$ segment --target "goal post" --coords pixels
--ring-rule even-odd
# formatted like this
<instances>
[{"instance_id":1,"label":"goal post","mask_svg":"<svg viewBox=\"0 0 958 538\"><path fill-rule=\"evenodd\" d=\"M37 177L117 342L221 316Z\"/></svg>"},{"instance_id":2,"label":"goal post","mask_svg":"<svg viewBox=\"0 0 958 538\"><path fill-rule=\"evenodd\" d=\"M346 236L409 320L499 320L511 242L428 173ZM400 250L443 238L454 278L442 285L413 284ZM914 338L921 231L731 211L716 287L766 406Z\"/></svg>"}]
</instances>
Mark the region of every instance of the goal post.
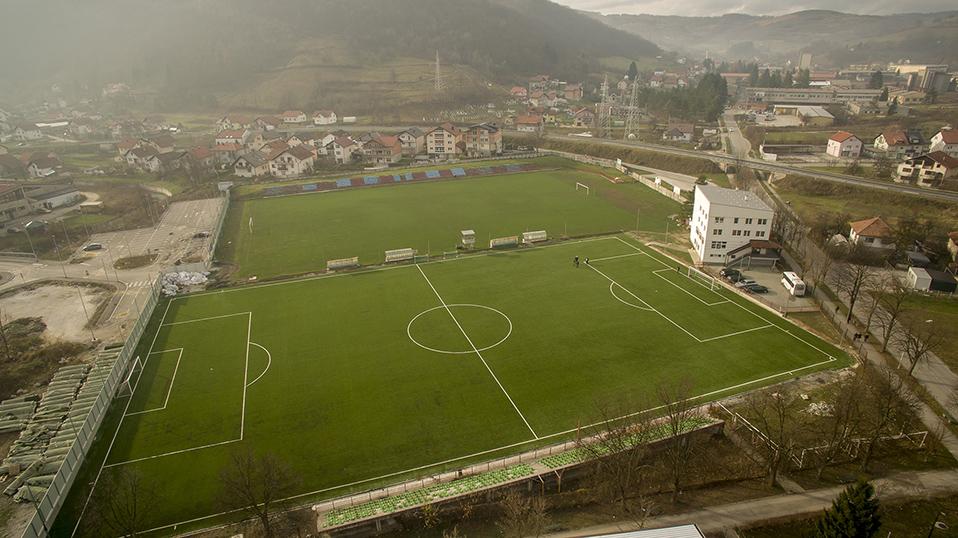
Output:
<instances>
[{"instance_id":1,"label":"goal post","mask_svg":"<svg viewBox=\"0 0 958 538\"><path fill-rule=\"evenodd\" d=\"M134 373L139 371L141 374L145 366L138 355L133 360L126 378L121 383L117 391L117 397L132 396L134 387L134 383L131 383ZM137 380L138 382L139 377L138 375Z\"/></svg>"},{"instance_id":2,"label":"goal post","mask_svg":"<svg viewBox=\"0 0 958 538\"><path fill-rule=\"evenodd\" d=\"M695 282L707 288L711 291L714 291L716 286L716 279L712 276L705 273L691 266L687 266L687 272L686 276Z\"/></svg>"},{"instance_id":3,"label":"goal post","mask_svg":"<svg viewBox=\"0 0 958 538\"><path fill-rule=\"evenodd\" d=\"M576 191L583 190L584 190L587 196L591 195L591 190L589 186L584 184L580 182L576 182Z\"/></svg>"}]
</instances>

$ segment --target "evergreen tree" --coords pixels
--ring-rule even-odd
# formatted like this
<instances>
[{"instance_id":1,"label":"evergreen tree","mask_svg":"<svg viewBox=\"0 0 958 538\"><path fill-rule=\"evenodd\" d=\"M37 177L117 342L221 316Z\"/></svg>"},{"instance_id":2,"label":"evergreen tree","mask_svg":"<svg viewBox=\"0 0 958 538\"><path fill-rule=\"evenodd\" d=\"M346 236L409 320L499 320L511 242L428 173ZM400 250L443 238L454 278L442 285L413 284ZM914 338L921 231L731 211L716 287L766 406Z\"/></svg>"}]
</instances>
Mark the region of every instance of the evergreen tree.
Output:
<instances>
[{"instance_id":1,"label":"evergreen tree","mask_svg":"<svg viewBox=\"0 0 958 538\"><path fill-rule=\"evenodd\" d=\"M757 64L752 63L749 67L749 86L757 86L759 82L759 72Z\"/></svg>"},{"instance_id":2,"label":"evergreen tree","mask_svg":"<svg viewBox=\"0 0 958 538\"><path fill-rule=\"evenodd\" d=\"M791 71L787 71L785 74L782 85L783 85L783 87L789 88L793 86L794 84L793 75Z\"/></svg>"},{"instance_id":3,"label":"evergreen tree","mask_svg":"<svg viewBox=\"0 0 958 538\"><path fill-rule=\"evenodd\" d=\"M888 96L889 94L888 89L887 87L883 87L878 100L882 102L884 102L888 100Z\"/></svg>"},{"instance_id":4,"label":"evergreen tree","mask_svg":"<svg viewBox=\"0 0 958 538\"><path fill-rule=\"evenodd\" d=\"M896 114L898 109L898 105L897 100L892 100L889 105L888 109L887 110L887 114L888 116L892 116Z\"/></svg>"},{"instance_id":5,"label":"evergreen tree","mask_svg":"<svg viewBox=\"0 0 958 538\"><path fill-rule=\"evenodd\" d=\"M771 81L771 75L770 71L767 67L760 75L758 85L765 88L770 87Z\"/></svg>"},{"instance_id":6,"label":"evergreen tree","mask_svg":"<svg viewBox=\"0 0 958 538\"><path fill-rule=\"evenodd\" d=\"M771 75L770 80L770 87L779 88L783 85L782 77L781 72L777 71Z\"/></svg>"},{"instance_id":7,"label":"evergreen tree","mask_svg":"<svg viewBox=\"0 0 958 538\"><path fill-rule=\"evenodd\" d=\"M815 536L819 538L870 538L876 535L881 525L878 500L874 498L874 489L870 483L861 480L846 488L833 502L831 508L825 511L817 523Z\"/></svg>"},{"instance_id":8,"label":"evergreen tree","mask_svg":"<svg viewBox=\"0 0 958 538\"><path fill-rule=\"evenodd\" d=\"M871 89L880 89L884 86L883 75L882 70L876 70L871 76L868 87Z\"/></svg>"},{"instance_id":9,"label":"evergreen tree","mask_svg":"<svg viewBox=\"0 0 958 538\"><path fill-rule=\"evenodd\" d=\"M800 87L808 87L810 83L810 73L808 69L800 69L796 81L796 85Z\"/></svg>"},{"instance_id":10,"label":"evergreen tree","mask_svg":"<svg viewBox=\"0 0 958 538\"><path fill-rule=\"evenodd\" d=\"M627 73L627 75L630 81L635 81L637 77L638 73L637 65L636 65L635 61L632 61L629 66Z\"/></svg>"}]
</instances>

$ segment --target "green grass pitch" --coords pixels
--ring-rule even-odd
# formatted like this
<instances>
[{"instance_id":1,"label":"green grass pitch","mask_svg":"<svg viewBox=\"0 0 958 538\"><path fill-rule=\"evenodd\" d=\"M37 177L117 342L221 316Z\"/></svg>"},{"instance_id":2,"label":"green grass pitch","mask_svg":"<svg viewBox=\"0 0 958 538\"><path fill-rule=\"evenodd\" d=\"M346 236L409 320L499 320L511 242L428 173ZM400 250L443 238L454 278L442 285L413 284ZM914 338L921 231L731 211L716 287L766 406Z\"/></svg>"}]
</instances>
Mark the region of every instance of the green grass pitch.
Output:
<instances>
[{"instance_id":1,"label":"green grass pitch","mask_svg":"<svg viewBox=\"0 0 958 538\"><path fill-rule=\"evenodd\" d=\"M554 158L534 159L541 171L462 179L431 181L293 196L233 201L216 258L237 266L235 276L265 278L280 275L324 271L326 260L358 256L363 264L382 263L385 249L414 248L422 254L454 251L461 230L475 229L478 246L485 247L490 238L515 235L523 231L548 230L550 237L589 235L604 232L636 229L637 221L641 230L662 232L669 215L682 213L680 205L637 183L613 184L599 174L600 169ZM589 185L591 196L575 189L577 182Z\"/></svg>"},{"instance_id":2,"label":"green grass pitch","mask_svg":"<svg viewBox=\"0 0 958 538\"><path fill-rule=\"evenodd\" d=\"M160 487L161 500L150 515L150 527L203 525L215 521L201 518L227 510L219 501L218 477L231 451L247 447L276 454L302 477L300 501L336 496L568 439L577 429L602 419L601 409L643 410L656 406L655 391L658 384L686 378L702 402L821 369L848 365L849 358L839 350L723 287L715 290L676 271L676 263L621 235L426 263L210 292L178 298L158 306L154 328L141 342L140 356L149 357L132 398L117 400L125 414L105 459L104 476L121 468L133 469ZM571 261L577 254L583 262L576 268Z\"/></svg>"}]
</instances>

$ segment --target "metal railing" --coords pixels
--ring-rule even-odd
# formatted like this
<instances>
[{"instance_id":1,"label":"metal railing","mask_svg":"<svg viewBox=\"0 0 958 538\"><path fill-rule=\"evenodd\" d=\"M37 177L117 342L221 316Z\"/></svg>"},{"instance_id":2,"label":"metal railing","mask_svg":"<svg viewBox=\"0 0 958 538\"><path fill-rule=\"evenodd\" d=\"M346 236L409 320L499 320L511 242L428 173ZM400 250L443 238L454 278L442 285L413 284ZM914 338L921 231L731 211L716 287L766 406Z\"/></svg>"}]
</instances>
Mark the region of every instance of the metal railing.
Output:
<instances>
[{"instance_id":1,"label":"metal railing","mask_svg":"<svg viewBox=\"0 0 958 538\"><path fill-rule=\"evenodd\" d=\"M119 386L125 377L137 343L145 331L158 301L161 288L161 275L152 283L151 292L130 333L125 341L95 402L83 422L63 462L42 499L35 503L35 512L22 534L23 538L46 538L79 472L83 462L94 440Z\"/></svg>"},{"instance_id":2,"label":"metal railing","mask_svg":"<svg viewBox=\"0 0 958 538\"><path fill-rule=\"evenodd\" d=\"M230 205L231 198L231 194L230 190L226 190L223 194L224 201L219 216L215 225L211 232L212 236L212 240L210 242L207 265L208 266L213 264L215 253Z\"/></svg>"}]
</instances>

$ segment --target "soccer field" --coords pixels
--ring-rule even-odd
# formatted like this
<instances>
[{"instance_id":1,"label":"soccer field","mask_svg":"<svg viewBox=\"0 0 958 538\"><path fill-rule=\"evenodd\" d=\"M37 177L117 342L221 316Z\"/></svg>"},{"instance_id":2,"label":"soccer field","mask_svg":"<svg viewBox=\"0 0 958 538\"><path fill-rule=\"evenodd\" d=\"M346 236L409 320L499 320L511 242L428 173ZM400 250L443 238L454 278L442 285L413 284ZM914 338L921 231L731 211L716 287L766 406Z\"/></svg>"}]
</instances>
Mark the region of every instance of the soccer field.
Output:
<instances>
[{"instance_id":1,"label":"soccer field","mask_svg":"<svg viewBox=\"0 0 958 538\"><path fill-rule=\"evenodd\" d=\"M485 248L490 238L516 235L524 231L547 230L550 237L579 236L626 230L665 231L667 216L682 213L681 205L638 183L613 184L601 174L619 172L583 165L562 159L549 158L530 161L542 170L483 177L437 180L330 191L313 194L233 201L216 258L234 265L236 278L255 276L259 278L324 271L326 260L358 256L362 264L382 264L385 249L416 248L420 254L454 252L461 230L475 230L478 246ZM576 190L576 182L589 185L590 191Z\"/></svg>"},{"instance_id":2,"label":"soccer field","mask_svg":"<svg viewBox=\"0 0 958 538\"><path fill-rule=\"evenodd\" d=\"M148 524L169 533L173 524L202 525L205 517L228 509L219 499L218 477L233 450L249 448L276 455L302 477L300 500L335 496L567 439L579 428L601 420L603 408L638 412L656 406L657 385L687 379L701 403L813 371L848 365L846 354L731 291L688 276L676 263L623 236L606 237L369 271L209 292L177 298L157 308L156 332L145 336L138 354L148 359L131 398L117 400L126 409L103 466L103 475L129 468L159 487L161 497Z\"/></svg>"}]
</instances>

